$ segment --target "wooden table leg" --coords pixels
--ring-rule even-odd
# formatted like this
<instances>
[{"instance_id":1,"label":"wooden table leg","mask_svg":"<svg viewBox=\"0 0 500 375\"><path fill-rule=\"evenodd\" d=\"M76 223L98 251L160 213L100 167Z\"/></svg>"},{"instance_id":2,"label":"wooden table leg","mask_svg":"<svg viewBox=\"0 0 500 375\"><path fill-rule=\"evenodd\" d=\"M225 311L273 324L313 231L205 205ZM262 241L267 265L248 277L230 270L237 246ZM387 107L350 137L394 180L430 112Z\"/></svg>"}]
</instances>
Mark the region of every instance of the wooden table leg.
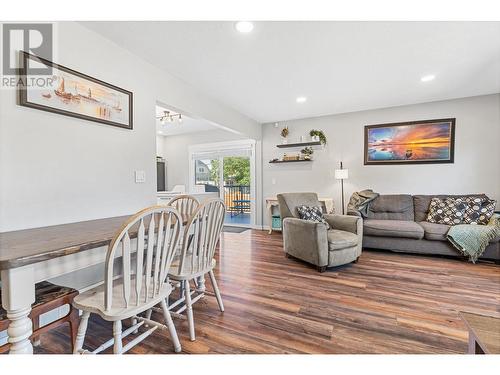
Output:
<instances>
[{"instance_id":1,"label":"wooden table leg","mask_svg":"<svg viewBox=\"0 0 500 375\"><path fill-rule=\"evenodd\" d=\"M11 321L7 330L8 338L8 342L11 344L9 354L33 354L33 348L30 339L32 332L32 322L29 316L31 310L31 306L35 301L35 287L33 267L30 265L22 267L16 268L1 271L2 289L2 306L7 312L7 318Z\"/></svg>"},{"instance_id":2,"label":"wooden table leg","mask_svg":"<svg viewBox=\"0 0 500 375\"><path fill-rule=\"evenodd\" d=\"M468 354L484 354L484 352L478 343L475 336L473 332L469 331L468 351Z\"/></svg>"}]
</instances>

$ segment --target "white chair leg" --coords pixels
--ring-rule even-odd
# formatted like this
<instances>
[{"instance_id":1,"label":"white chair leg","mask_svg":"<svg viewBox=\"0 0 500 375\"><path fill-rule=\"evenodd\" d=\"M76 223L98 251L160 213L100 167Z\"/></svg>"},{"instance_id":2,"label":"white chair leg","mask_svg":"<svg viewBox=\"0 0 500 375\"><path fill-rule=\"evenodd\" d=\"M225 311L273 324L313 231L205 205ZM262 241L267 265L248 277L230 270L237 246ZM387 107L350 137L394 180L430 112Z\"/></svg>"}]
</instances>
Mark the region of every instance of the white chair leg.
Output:
<instances>
[{"instance_id":1,"label":"white chair leg","mask_svg":"<svg viewBox=\"0 0 500 375\"><path fill-rule=\"evenodd\" d=\"M213 288L219 307L221 312L224 312L224 307L221 295L214 275L213 271L212 269L209 273L210 278Z\"/></svg>"},{"instance_id":2,"label":"white chair leg","mask_svg":"<svg viewBox=\"0 0 500 375\"><path fill-rule=\"evenodd\" d=\"M78 329L73 352L75 354L79 353L83 346L86 332L89 318L90 316L90 312L88 312L84 311L81 317Z\"/></svg>"},{"instance_id":3,"label":"white chair leg","mask_svg":"<svg viewBox=\"0 0 500 375\"><path fill-rule=\"evenodd\" d=\"M152 309L150 309L146 311L145 316L146 318L150 320L151 318L152 313ZM147 324L146 324L143 326L147 328L150 326Z\"/></svg>"},{"instance_id":4,"label":"white chair leg","mask_svg":"<svg viewBox=\"0 0 500 375\"><path fill-rule=\"evenodd\" d=\"M165 300L164 299L161 303L162 311L163 309L164 318L166 323L172 340L174 345L174 349L177 353L181 352L181 345L172 319Z\"/></svg>"},{"instance_id":5,"label":"white chair leg","mask_svg":"<svg viewBox=\"0 0 500 375\"><path fill-rule=\"evenodd\" d=\"M132 326L137 324L138 321L136 320L138 319L132 318L131 321ZM137 329L132 332L134 335L138 334L139 330L138 332L138 329Z\"/></svg>"},{"instance_id":6,"label":"white chair leg","mask_svg":"<svg viewBox=\"0 0 500 375\"><path fill-rule=\"evenodd\" d=\"M194 320L192 307L191 294L189 282L189 280L186 280L183 282L184 284L185 299L186 305L186 311L188 319L189 332L191 341L195 341L195 337Z\"/></svg>"},{"instance_id":7,"label":"white chair leg","mask_svg":"<svg viewBox=\"0 0 500 375\"><path fill-rule=\"evenodd\" d=\"M114 340L113 353L116 354L121 354L122 352L122 324L120 320L113 322L113 334Z\"/></svg>"},{"instance_id":8,"label":"white chair leg","mask_svg":"<svg viewBox=\"0 0 500 375\"><path fill-rule=\"evenodd\" d=\"M202 276L199 276L196 280L195 278L196 291L200 293L204 293L206 289L205 286L205 279L203 274Z\"/></svg>"}]
</instances>

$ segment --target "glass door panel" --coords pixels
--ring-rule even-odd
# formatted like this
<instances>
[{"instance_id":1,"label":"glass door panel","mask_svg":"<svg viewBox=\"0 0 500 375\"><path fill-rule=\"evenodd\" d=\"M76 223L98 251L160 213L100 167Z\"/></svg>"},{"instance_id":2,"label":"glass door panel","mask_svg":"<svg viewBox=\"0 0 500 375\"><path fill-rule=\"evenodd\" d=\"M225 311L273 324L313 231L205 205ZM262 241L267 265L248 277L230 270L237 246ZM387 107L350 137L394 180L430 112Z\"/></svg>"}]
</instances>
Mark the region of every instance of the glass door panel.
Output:
<instances>
[{"instance_id":1,"label":"glass door panel","mask_svg":"<svg viewBox=\"0 0 500 375\"><path fill-rule=\"evenodd\" d=\"M220 160L217 158L210 159L200 159L195 160L195 186L205 187L202 191L211 192L216 192L220 194L221 189L220 188Z\"/></svg>"},{"instance_id":2,"label":"glass door panel","mask_svg":"<svg viewBox=\"0 0 500 375\"><path fill-rule=\"evenodd\" d=\"M225 202L227 210L225 224L246 225L251 224L251 206L252 208L251 185L250 158L243 156L231 156L222 158L223 194L223 198Z\"/></svg>"}]
</instances>

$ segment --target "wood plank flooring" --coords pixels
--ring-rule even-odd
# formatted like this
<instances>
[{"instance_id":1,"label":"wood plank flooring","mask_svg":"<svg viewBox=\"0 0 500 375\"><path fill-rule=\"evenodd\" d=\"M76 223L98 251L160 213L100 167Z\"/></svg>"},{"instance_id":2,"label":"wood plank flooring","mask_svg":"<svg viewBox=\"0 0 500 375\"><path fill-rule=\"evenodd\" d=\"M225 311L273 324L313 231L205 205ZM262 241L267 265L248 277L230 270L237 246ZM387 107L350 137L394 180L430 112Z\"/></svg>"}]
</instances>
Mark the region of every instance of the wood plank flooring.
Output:
<instances>
[{"instance_id":1,"label":"wood plank flooring","mask_svg":"<svg viewBox=\"0 0 500 375\"><path fill-rule=\"evenodd\" d=\"M372 251L364 251L358 263L332 269L322 274L306 264L283 256L281 233L270 235L263 231L250 230L242 233L224 233L217 259L218 263L216 275L222 294L226 311L220 314L215 298L210 295L194 306L197 341L189 342L186 320L174 319L184 353L463 353L467 350L467 330L457 312L464 311L500 317L500 266L484 262L473 265L463 260ZM70 349L68 328L62 327L42 336L40 347L35 348L37 353L68 353ZM173 347L167 332L157 332L132 349L130 353L173 353ZM94 348L111 337L112 325L92 315L85 344L88 348ZM153 314L154 318L160 320L161 316ZM211 287L207 278L207 288Z\"/></svg>"}]
</instances>

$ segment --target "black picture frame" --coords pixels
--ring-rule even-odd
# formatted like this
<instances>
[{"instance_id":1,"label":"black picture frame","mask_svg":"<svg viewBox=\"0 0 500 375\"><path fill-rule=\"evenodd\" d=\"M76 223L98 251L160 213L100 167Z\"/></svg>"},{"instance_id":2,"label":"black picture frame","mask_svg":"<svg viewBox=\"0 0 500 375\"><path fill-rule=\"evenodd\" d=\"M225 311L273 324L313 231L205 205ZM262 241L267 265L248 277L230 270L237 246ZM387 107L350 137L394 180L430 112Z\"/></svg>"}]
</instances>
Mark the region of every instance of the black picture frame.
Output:
<instances>
[{"instance_id":1,"label":"black picture frame","mask_svg":"<svg viewBox=\"0 0 500 375\"><path fill-rule=\"evenodd\" d=\"M456 118L446 118L440 119L423 120L404 122L390 123L370 125L366 125L364 128L364 165L384 165L419 164L439 164L454 163L455 133L455 128ZM403 126L420 126L432 124L441 124L444 123L449 123L449 157L446 159L431 159L427 160L423 159L413 160L408 159L394 160L369 160L369 134L371 129L384 128Z\"/></svg>"},{"instance_id":2,"label":"black picture frame","mask_svg":"<svg viewBox=\"0 0 500 375\"><path fill-rule=\"evenodd\" d=\"M19 71L21 85L18 86L19 98L19 103L21 106L28 107L49 112L109 125L126 129L133 130L133 94L132 92L95 78L64 66L34 55L21 51L20 53L22 62ZM128 97L128 116L125 117L129 120L125 124L120 122L113 121L95 116L91 116L73 111L61 109L38 103L28 101L28 84L30 75L28 67L28 61L29 59L51 67L73 76L86 80L109 90L113 90Z\"/></svg>"}]
</instances>

